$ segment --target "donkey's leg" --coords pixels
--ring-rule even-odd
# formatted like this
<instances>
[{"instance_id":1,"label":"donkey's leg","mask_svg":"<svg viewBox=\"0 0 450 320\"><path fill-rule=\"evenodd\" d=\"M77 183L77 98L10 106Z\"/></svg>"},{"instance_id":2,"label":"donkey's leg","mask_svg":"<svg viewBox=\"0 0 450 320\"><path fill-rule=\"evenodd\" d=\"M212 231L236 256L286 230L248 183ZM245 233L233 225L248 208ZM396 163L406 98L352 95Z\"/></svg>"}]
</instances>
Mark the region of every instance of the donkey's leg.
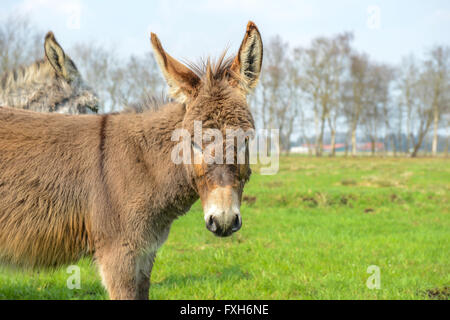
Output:
<instances>
[{"instance_id":1,"label":"donkey's leg","mask_svg":"<svg viewBox=\"0 0 450 320\"><path fill-rule=\"evenodd\" d=\"M138 258L135 252L128 250L126 246L117 245L108 250L98 252L97 258L102 281L108 292L110 299L117 300L125 300L138 299L138 295L137 266Z\"/></svg>"},{"instance_id":2,"label":"donkey's leg","mask_svg":"<svg viewBox=\"0 0 450 320\"><path fill-rule=\"evenodd\" d=\"M155 240L154 246L150 246L151 249L144 251L146 253L140 257L138 264L138 298L144 300L148 299L149 297L150 279L153 266L156 257L156 253L160 246L167 240L169 233L171 225L169 225L161 231L157 236Z\"/></svg>"},{"instance_id":3,"label":"donkey's leg","mask_svg":"<svg viewBox=\"0 0 450 320\"><path fill-rule=\"evenodd\" d=\"M143 256L139 259L138 268L138 277L137 281L138 291L138 299L145 300L149 299L150 278L152 270L156 255L156 252L152 252Z\"/></svg>"}]
</instances>

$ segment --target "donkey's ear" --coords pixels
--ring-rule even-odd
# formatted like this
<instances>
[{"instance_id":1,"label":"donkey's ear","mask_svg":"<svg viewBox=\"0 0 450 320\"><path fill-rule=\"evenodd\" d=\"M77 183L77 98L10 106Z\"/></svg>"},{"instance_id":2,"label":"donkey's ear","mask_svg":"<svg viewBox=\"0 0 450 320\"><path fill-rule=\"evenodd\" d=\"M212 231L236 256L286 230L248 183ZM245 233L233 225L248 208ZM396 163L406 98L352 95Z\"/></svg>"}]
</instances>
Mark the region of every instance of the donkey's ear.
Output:
<instances>
[{"instance_id":1,"label":"donkey's ear","mask_svg":"<svg viewBox=\"0 0 450 320\"><path fill-rule=\"evenodd\" d=\"M73 61L64 52L62 48L56 40L54 35L51 31L46 34L44 46L45 51L45 55L57 74L62 77L67 81L70 82L74 80L80 76L80 75Z\"/></svg>"},{"instance_id":2,"label":"donkey's ear","mask_svg":"<svg viewBox=\"0 0 450 320\"><path fill-rule=\"evenodd\" d=\"M157 36L153 33L151 33L151 42L156 60L163 74L170 89L170 95L179 102L184 103L188 100L196 95L200 82L200 78L191 70L165 52Z\"/></svg>"},{"instance_id":3,"label":"donkey's ear","mask_svg":"<svg viewBox=\"0 0 450 320\"><path fill-rule=\"evenodd\" d=\"M240 82L247 94L256 86L260 75L263 55L263 46L261 36L255 24L250 21L247 26L246 33L237 55L234 60L230 69L236 75L240 78Z\"/></svg>"}]
</instances>

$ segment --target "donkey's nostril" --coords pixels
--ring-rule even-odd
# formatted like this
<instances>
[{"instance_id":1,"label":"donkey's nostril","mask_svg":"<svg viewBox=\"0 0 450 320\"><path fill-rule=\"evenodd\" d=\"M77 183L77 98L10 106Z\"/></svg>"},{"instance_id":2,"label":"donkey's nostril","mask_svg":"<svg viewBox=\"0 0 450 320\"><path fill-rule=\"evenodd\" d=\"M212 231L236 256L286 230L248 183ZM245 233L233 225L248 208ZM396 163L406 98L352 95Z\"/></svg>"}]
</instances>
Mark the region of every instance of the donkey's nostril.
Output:
<instances>
[{"instance_id":1,"label":"donkey's nostril","mask_svg":"<svg viewBox=\"0 0 450 320\"><path fill-rule=\"evenodd\" d=\"M233 223L232 230L234 232L238 231L241 227L242 225L242 221L240 217L240 215L236 215Z\"/></svg>"},{"instance_id":2,"label":"donkey's nostril","mask_svg":"<svg viewBox=\"0 0 450 320\"><path fill-rule=\"evenodd\" d=\"M214 220L212 214L207 220L206 225L207 229L211 231L211 232L215 232L217 230L217 226Z\"/></svg>"}]
</instances>

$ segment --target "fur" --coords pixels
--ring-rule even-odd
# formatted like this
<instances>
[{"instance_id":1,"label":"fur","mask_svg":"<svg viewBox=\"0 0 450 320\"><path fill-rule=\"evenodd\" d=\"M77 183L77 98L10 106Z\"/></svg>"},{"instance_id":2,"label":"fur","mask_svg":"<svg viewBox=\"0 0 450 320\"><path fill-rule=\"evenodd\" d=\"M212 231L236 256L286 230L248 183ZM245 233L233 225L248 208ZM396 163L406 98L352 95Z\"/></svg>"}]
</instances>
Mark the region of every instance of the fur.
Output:
<instances>
[{"instance_id":1,"label":"fur","mask_svg":"<svg viewBox=\"0 0 450 320\"><path fill-rule=\"evenodd\" d=\"M28 66L23 66L13 70L5 72L0 79L0 106L5 106L42 112L53 112L73 114L94 113L98 112L98 97L90 87L85 84L75 65L71 59L67 56L59 45L51 32L46 35L45 45L46 55L44 59L35 62ZM66 65L61 71L56 69L61 63ZM53 59L59 60L52 64Z\"/></svg>"}]
</instances>

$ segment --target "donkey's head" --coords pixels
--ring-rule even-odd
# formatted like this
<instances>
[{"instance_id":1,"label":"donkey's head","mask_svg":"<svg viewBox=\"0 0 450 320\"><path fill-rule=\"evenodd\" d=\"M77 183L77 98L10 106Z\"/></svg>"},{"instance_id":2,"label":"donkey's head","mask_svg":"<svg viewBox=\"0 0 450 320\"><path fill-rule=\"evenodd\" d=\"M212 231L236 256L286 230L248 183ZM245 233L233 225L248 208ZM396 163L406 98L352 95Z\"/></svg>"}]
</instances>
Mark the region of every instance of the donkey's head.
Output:
<instances>
[{"instance_id":1,"label":"donkey's head","mask_svg":"<svg viewBox=\"0 0 450 320\"><path fill-rule=\"evenodd\" d=\"M62 113L96 113L98 110L99 101L97 96L93 90L85 83L72 59L66 54L55 38L54 34L51 31L46 34L44 46L46 61L50 64L54 71L54 80L48 97L47 104L53 109L49 111L54 111Z\"/></svg>"},{"instance_id":2,"label":"donkey's head","mask_svg":"<svg viewBox=\"0 0 450 320\"><path fill-rule=\"evenodd\" d=\"M186 112L183 121L183 128L192 136L189 148L192 153L192 162L185 165L188 172L201 199L207 228L217 236L228 236L240 229L242 224L240 209L243 188L250 176L248 141L249 135L254 128L254 122L245 96L256 86L261 70L263 47L261 37L254 22L248 22L246 33L237 55L234 59L224 59L223 55L216 63L206 62L201 66L191 65L190 69L166 53L156 35L152 33L151 40L156 59L170 88L170 93L173 98L185 105ZM199 133L200 129L203 133L198 140Z\"/></svg>"}]
</instances>

